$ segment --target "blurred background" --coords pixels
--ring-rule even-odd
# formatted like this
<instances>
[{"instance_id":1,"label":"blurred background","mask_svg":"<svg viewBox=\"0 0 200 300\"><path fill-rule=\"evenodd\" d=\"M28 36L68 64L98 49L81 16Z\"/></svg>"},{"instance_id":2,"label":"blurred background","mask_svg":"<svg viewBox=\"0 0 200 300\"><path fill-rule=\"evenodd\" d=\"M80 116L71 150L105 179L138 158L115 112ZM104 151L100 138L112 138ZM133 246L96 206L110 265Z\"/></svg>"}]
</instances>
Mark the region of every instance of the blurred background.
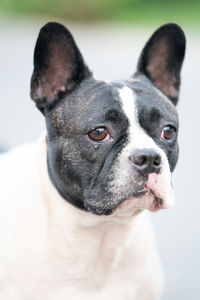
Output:
<instances>
[{"instance_id":1,"label":"blurred background","mask_svg":"<svg viewBox=\"0 0 200 300\"><path fill-rule=\"evenodd\" d=\"M158 245L164 268L166 280L166 288L162 300L200 300L200 288L199 282L200 274L200 199L198 186L200 165L199 158L200 139L198 131L200 127L199 115L200 107L199 93L200 47L200 0L194 0L94 0L36 0L32 1L22 0L0 0L0 153L22 143L29 142L39 137L44 128L44 119L29 98L29 84L32 71L32 61L34 45L40 28L43 24L49 21L58 21L64 23L72 33L86 61L97 79L113 80L130 76L135 70L138 56L146 41L157 27L168 22L176 22L184 29L187 39L187 51L182 73L182 84L179 104L180 128L179 142L180 146L180 159L174 175L174 184L176 195L176 204L175 208L151 215L156 230Z\"/></svg>"}]
</instances>

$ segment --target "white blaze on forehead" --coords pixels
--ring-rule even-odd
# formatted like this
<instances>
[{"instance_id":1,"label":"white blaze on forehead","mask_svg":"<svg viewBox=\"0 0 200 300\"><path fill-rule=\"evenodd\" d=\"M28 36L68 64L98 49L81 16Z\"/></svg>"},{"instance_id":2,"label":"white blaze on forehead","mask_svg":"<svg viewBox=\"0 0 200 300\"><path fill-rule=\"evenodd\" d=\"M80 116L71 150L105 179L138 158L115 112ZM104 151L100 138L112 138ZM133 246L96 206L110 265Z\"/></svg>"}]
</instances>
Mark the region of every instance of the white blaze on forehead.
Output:
<instances>
[{"instance_id":1,"label":"white blaze on forehead","mask_svg":"<svg viewBox=\"0 0 200 300\"><path fill-rule=\"evenodd\" d=\"M129 121L131 127L136 129L138 126L137 114L137 110L135 98L131 89L127 87L123 87L123 88L119 90L120 99L121 101L122 107L125 113L125 114Z\"/></svg>"},{"instance_id":2,"label":"white blaze on forehead","mask_svg":"<svg viewBox=\"0 0 200 300\"><path fill-rule=\"evenodd\" d=\"M160 149L155 143L152 138L147 135L147 134L142 128L139 123L137 105L134 93L131 89L127 87L124 87L118 91L121 99L122 107L122 108L125 113L125 114L129 121L129 140L131 144L132 149L135 144L135 148L139 149L148 148Z\"/></svg>"},{"instance_id":3,"label":"white blaze on forehead","mask_svg":"<svg viewBox=\"0 0 200 300\"><path fill-rule=\"evenodd\" d=\"M151 148L156 149L161 156L165 154L163 150L159 148L152 138L148 135L140 125L139 122L138 117L138 112L137 107L136 98L133 91L129 88L128 87L124 87L118 91L121 99L122 108L129 122L129 147L131 147L133 151L135 149L133 148L142 149L147 148Z\"/></svg>"},{"instance_id":4,"label":"white blaze on forehead","mask_svg":"<svg viewBox=\"0 0 200 300\"><path fill-rule=\"evenodd\" d=\"M154 149L160 154L162 167L161 168L161 173L157 175L155 181L151 181L151 188L155 194L162 198L164 202L163 207L169 207L173 205L173 190L171 184L171 174L167 157L165 153L144 130L139 124L137 106L136 99L134 93L129 87L124 87L119 90L119 94L122 108L129 122L128 137L128 143L122 151L119 157L119 163L118 167L116 171L120 172L120 180L127 179L126 173L127 171L126 167L130 162L129 158L133 153L135 149L140 149L149 148ZM123 183L120 184L119 180L117 180L120 187ZM117 185L114 187L117 188Z\"/></svg>"}]
</instances>

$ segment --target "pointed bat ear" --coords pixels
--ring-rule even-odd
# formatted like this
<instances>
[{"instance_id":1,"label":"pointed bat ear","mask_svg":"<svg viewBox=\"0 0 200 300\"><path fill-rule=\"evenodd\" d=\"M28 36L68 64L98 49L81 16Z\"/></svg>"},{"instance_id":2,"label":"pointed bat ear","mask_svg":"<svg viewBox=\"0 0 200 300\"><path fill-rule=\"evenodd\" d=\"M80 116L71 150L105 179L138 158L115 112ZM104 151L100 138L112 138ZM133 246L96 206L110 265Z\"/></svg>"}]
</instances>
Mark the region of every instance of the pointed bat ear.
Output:
<instances>
[{"instance_id":1,"label":"pointed bat ear","mask_svg":"<svg viewBox=\"0 0 200 300\"><path fill-rule=\"evenodd\" d=\"M144 74L151 80L153 84L166 94L175 106L177 104L179 92L180 82L180 73L185 53L185 45L186 43L185 36L182 30L177 24L170 23L161 27L154 33L146 44L143 50L139 59L137 71Z\"/></svg>"},{"instance_id":2,"label":"pointed bat ear","mask_svg":"<svg viewBox=\"0 0 200 300\"><path fill-rule=\"evenodd\" d=\"M85 64L81 54L71 34L63 25L56 23L48 23L41 28L36 44L34 54L34 69L31 81L31 97L41 112L45 114L45 110L51 109L58 101L78 87L82 80L92 75L91 73Z\"/></svg>"}]
</instances>

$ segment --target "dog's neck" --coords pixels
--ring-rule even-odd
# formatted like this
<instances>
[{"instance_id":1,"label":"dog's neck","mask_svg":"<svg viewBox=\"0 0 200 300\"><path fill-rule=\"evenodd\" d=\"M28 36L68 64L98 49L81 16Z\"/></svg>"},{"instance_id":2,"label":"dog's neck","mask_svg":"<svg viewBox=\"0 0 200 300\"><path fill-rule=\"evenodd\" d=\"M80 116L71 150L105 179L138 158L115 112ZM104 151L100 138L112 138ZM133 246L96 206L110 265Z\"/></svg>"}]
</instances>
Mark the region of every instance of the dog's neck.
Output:
<instances>
[{"instance_id":1,"label":"dog's neck","mask_svg":"<svg viewBox=\"0 0 200 300\"><path fill-rule=\"evenodd\" d=\"M49 177L47 167L47 159L46 155L47 151L47 145L45 139L40 150L38 169L40 173L41 190L42 196L47 213L47 233L50 246L52 249L52 255L57 254L58 258L64 256L66 261L70 260L81 269L79 273L82 277L86 271L88 275L91 271L91 274L97 273L99 278L103 278L108 270L113 268L118 265L118 261L129 243L133 228L134 228L134 234L137 234L137 230L135 230L138 226L138 217L128 216L124 217L115 215L116 216L97 216L79 209L75 207L62 198L52 184ZM73 278L72 274L77 268L72 267L70 273L71 278ZM92 270L87 270L88 266L91 266ZM75 278L80 275L73 274ZM82 249L80 249L80 245L82 245ZM63 263L63 259L61 259L62 265ZM136 226L133 226L134 222Z\"/></svg>"}]
</instances>

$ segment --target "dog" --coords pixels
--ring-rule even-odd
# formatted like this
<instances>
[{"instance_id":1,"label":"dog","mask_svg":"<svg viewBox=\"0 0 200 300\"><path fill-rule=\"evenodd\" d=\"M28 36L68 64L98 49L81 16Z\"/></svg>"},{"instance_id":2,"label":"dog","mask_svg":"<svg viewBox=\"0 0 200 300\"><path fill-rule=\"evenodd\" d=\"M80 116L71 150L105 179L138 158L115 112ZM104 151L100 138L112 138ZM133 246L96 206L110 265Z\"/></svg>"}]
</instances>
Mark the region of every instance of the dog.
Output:
<instances>
[{"instance_id":1,"label":"dog","mask_svg":"<svg viewBox=\"0 0 200 300\"><path fill-rule=\"evenodd\" d=\"M153 34L144 47L139 59L136 73L128 79L114 82L107 82L96 80L87 66L71 34L63 25L51 22L46 24L40 31L35 47L34 58L34 69L31 81L31 97L46 120L46 131L37 142L19 147L0 156L0 237L0 300L69 300L105 300L109 299L122 300L155 300L160 298L163 288L163 275L160 261L156 248L153 228L146 212L148 210L155 212L172 206L174 201L171 175L178 160L178 117L176 109L180 83L180 74L185 52L185 35L178 25L171 23L162 26Z\"/></svg>"}]
</instances>

